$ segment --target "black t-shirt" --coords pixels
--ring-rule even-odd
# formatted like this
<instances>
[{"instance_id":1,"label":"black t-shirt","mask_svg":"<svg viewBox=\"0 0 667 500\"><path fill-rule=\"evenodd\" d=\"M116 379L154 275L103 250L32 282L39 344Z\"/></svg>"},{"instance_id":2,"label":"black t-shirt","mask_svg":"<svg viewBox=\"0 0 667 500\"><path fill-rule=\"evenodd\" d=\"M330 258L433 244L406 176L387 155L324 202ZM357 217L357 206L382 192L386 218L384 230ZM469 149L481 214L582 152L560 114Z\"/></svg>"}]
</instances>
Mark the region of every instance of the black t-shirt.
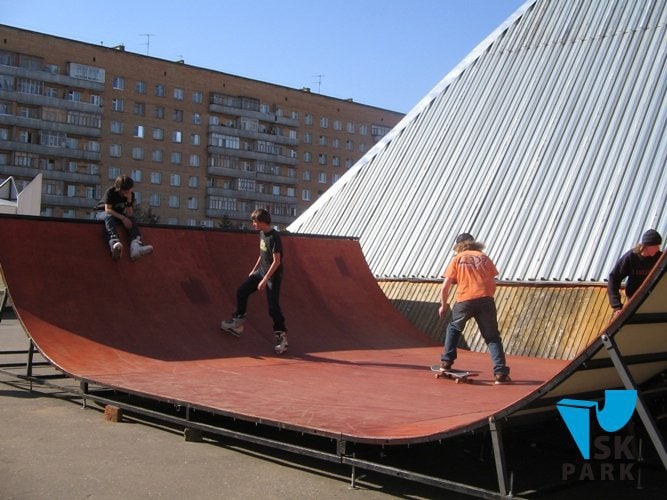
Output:
<instances>
[{"instance_id":1,"label":"black t-shirt","mask_svg":"<svg viewBox=\"0 0 667 500\"><path fill-rule=\"evenodd\" d=\"M266 233L260 231L260 266L259 271L262 276L266 275L273 261L273 254L277 253L281 254L281 264L271 278L280 279L282 275L283 252L281 240L279 233L274 229L272 229Z\"/></svg>"},{"instance_id":2,"label":"black t-shirt","mask_svg":"<svg viewBox=\"0 0 667 500\"><path fill-rule=\"evenodd\" d=\"M623 279L627 278L625 291L628 298L632 297L660 258L662 252L658 251L653 257L643 257L632 250L625 253L617 262L611 272L608 279L608 292L610 304L613 309L621 309L621 302L619 290Z\"/></svg>"},{"instance_id":3,"label":"black t-shirt","mask_svg":"<svg viewBox=\"0 0 667 500\"><path fill-rule=\"evenodd\" d=\"M97 204L96 209L102 211L104 210L106 204L111 205L113 210L118 213L125 215L126 208L134 206L135 200L135 193L132 191L132 202L128 202L125 196L124 197L118 189L117 191L113 185L106 191L102 200Z\"/></svg>"}]
</instances>

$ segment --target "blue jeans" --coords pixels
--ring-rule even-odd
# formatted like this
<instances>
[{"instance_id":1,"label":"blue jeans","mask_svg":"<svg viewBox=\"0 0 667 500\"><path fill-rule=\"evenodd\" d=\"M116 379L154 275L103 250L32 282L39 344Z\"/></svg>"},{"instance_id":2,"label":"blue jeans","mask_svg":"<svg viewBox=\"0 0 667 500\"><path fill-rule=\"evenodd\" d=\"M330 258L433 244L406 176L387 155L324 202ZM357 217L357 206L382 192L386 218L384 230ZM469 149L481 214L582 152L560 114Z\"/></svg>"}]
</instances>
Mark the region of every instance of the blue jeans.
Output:
<instances>
[{"instance_id":1,"label":"blue jeans","mask_svg":"<svg viewBox=\"0 0 667 500\"><path fill-rule=\"evenodd\" d=\"M442 361L453 362L457 357L457 347L463 330L469 318L474 318L478 325L480 332L486 343L492 360L494 373L509 374L509 367L507 367L502 343L498 326L496 305L493 297L485 297L456 303L452 310L452 320L447 329L443 353L441 357Z\"/></svg>"},{"instance_id":2,"label":"blue jeans","mask_svg":"<svg viewBox=\"0 0 667 500\"><path fill-rule=\"evenodd\" d=\"M274 331L286 331L285 322L279 303L281 280L282 277L273 275L271 280L268 281L265 289L268 303L269 314L273 320L273 327ZM248 298L252 294L257 291L257 287L262 279L262 275L257 271L248 277L239 287L237 291L237 309L234 316L243 318L246 314Z\"/></svg>"},{"instance_id":3,"label":"blue jeans","mask_svg":"<svg viewBox=\"0 0 667 500\"><path fill-rule=\"evenodd\" d=\"M120 240L117 233L117 226L124 227L121 221L113 216L100 211L96 218L104 220L104 228L105 238L107 242L114 239ZM134 217L128 217L132 223L132 227L127 231L129 240L130 242L137 238L141 237L138 225Z\"/></svg>"}]
</instances>

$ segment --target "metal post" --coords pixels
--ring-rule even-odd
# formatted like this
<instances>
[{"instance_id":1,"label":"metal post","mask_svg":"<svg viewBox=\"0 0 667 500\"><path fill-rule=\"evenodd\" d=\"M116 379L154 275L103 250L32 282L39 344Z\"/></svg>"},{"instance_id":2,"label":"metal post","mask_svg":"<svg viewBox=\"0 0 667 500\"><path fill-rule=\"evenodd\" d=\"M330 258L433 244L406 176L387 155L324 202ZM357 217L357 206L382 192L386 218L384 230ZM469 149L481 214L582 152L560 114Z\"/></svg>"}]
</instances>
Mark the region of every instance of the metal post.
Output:
<instances>
[{"instance_id":1,"label":"metal post","mask_svg":"<svg viewBox=\"0 0 667 500\"><path fill-rule=\"evenodd\" d=\"M510 495L508 488L508 482L505 459L501 433L501 425L496 421L494 417L489 417L489 424L493 446L498 480L499 491L501 495L506 496Z\"/></svg>"},{"instance_id":2,"label":"metal post","mask_svg":"<svg viewBox=\"0 0 667 500\"><path fill-rule=\"evenodd\" d=\"M638 390L636 410L640 417L650 438L656 449L664 468L667 470L667 449L655 421L649 411L641 395ZM601 340L608 351L609 355L624 386L628 389L637 390L637 386L622 358L617 345L613 339L607 335L602 335Z\"/></svg>"}]
</instances>

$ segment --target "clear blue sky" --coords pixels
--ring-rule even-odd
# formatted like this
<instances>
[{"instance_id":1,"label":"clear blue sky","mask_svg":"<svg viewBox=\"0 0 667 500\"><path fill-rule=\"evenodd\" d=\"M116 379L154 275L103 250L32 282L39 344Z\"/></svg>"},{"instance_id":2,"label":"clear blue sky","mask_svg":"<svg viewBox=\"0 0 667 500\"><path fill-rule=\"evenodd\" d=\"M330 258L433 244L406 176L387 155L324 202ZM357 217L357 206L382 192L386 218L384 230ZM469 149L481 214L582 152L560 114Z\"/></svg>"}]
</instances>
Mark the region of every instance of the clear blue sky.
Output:
<instances>
[{"instance_id":1,"label":"clear blue sky","mask_svg":"<svg viewBox=\"0 0 667 500\"><path fill-rule=\"evenodd\" d=\"M187 64L295 88L310 87L313 92L406 113L473 49L523 4L525 0L193 0L181 2L144 0L91 1L87 0L0 0L0 23L84 42L109 46L124 44L127 51L169 60L184 59Z\"/></svg>"}]
</instances>

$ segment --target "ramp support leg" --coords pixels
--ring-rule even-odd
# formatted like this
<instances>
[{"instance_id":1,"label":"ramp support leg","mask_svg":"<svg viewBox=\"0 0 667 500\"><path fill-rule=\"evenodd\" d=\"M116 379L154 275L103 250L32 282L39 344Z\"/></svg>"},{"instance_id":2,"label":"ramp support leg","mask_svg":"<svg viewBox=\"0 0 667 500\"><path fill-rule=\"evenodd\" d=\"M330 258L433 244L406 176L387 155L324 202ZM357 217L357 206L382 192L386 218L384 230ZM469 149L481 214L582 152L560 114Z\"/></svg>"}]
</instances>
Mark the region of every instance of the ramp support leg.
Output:
<instances>
[{"instance_id":1,"label":"ramp support leg","mask_svg":"<svg viewBox=\"0 0 667 500\"><path fill-rule=\"evenodd\" d=\"M489 424L493 447L498 481L499 491L502 496L509 496L511 495L506 467L506 464L501 432L501 425L496 421L494 417L489 417Z\"/></svg>"},{"instance_id":2,"label":"ramp support leg","mask_svg":"<svg viewBox=\"0 0 667 500\"><path fill-rule=\"evenodd\" d=\"M2 321L3 313L7 303L8 295L7 289L5 287L5 289L2 293L2 299L0 299L0 322Z\"/></svg>"},{"instance_id":3,"label":"ramp support leg","mask_svg":"<svg viewBox=\"0 0 667 500\"><path fill-rule=\"evenodd\" d=\"M642 396L638 390L637 399L636 410L659 456L664 468L667 470L667 448L656 423L648 410ZM627 389L637 390L637 385L624 362L622 358L617 345L613 339L607 335L603 335L601 339L605 347L624 386Z\"/></svg>"}]
</instances>

